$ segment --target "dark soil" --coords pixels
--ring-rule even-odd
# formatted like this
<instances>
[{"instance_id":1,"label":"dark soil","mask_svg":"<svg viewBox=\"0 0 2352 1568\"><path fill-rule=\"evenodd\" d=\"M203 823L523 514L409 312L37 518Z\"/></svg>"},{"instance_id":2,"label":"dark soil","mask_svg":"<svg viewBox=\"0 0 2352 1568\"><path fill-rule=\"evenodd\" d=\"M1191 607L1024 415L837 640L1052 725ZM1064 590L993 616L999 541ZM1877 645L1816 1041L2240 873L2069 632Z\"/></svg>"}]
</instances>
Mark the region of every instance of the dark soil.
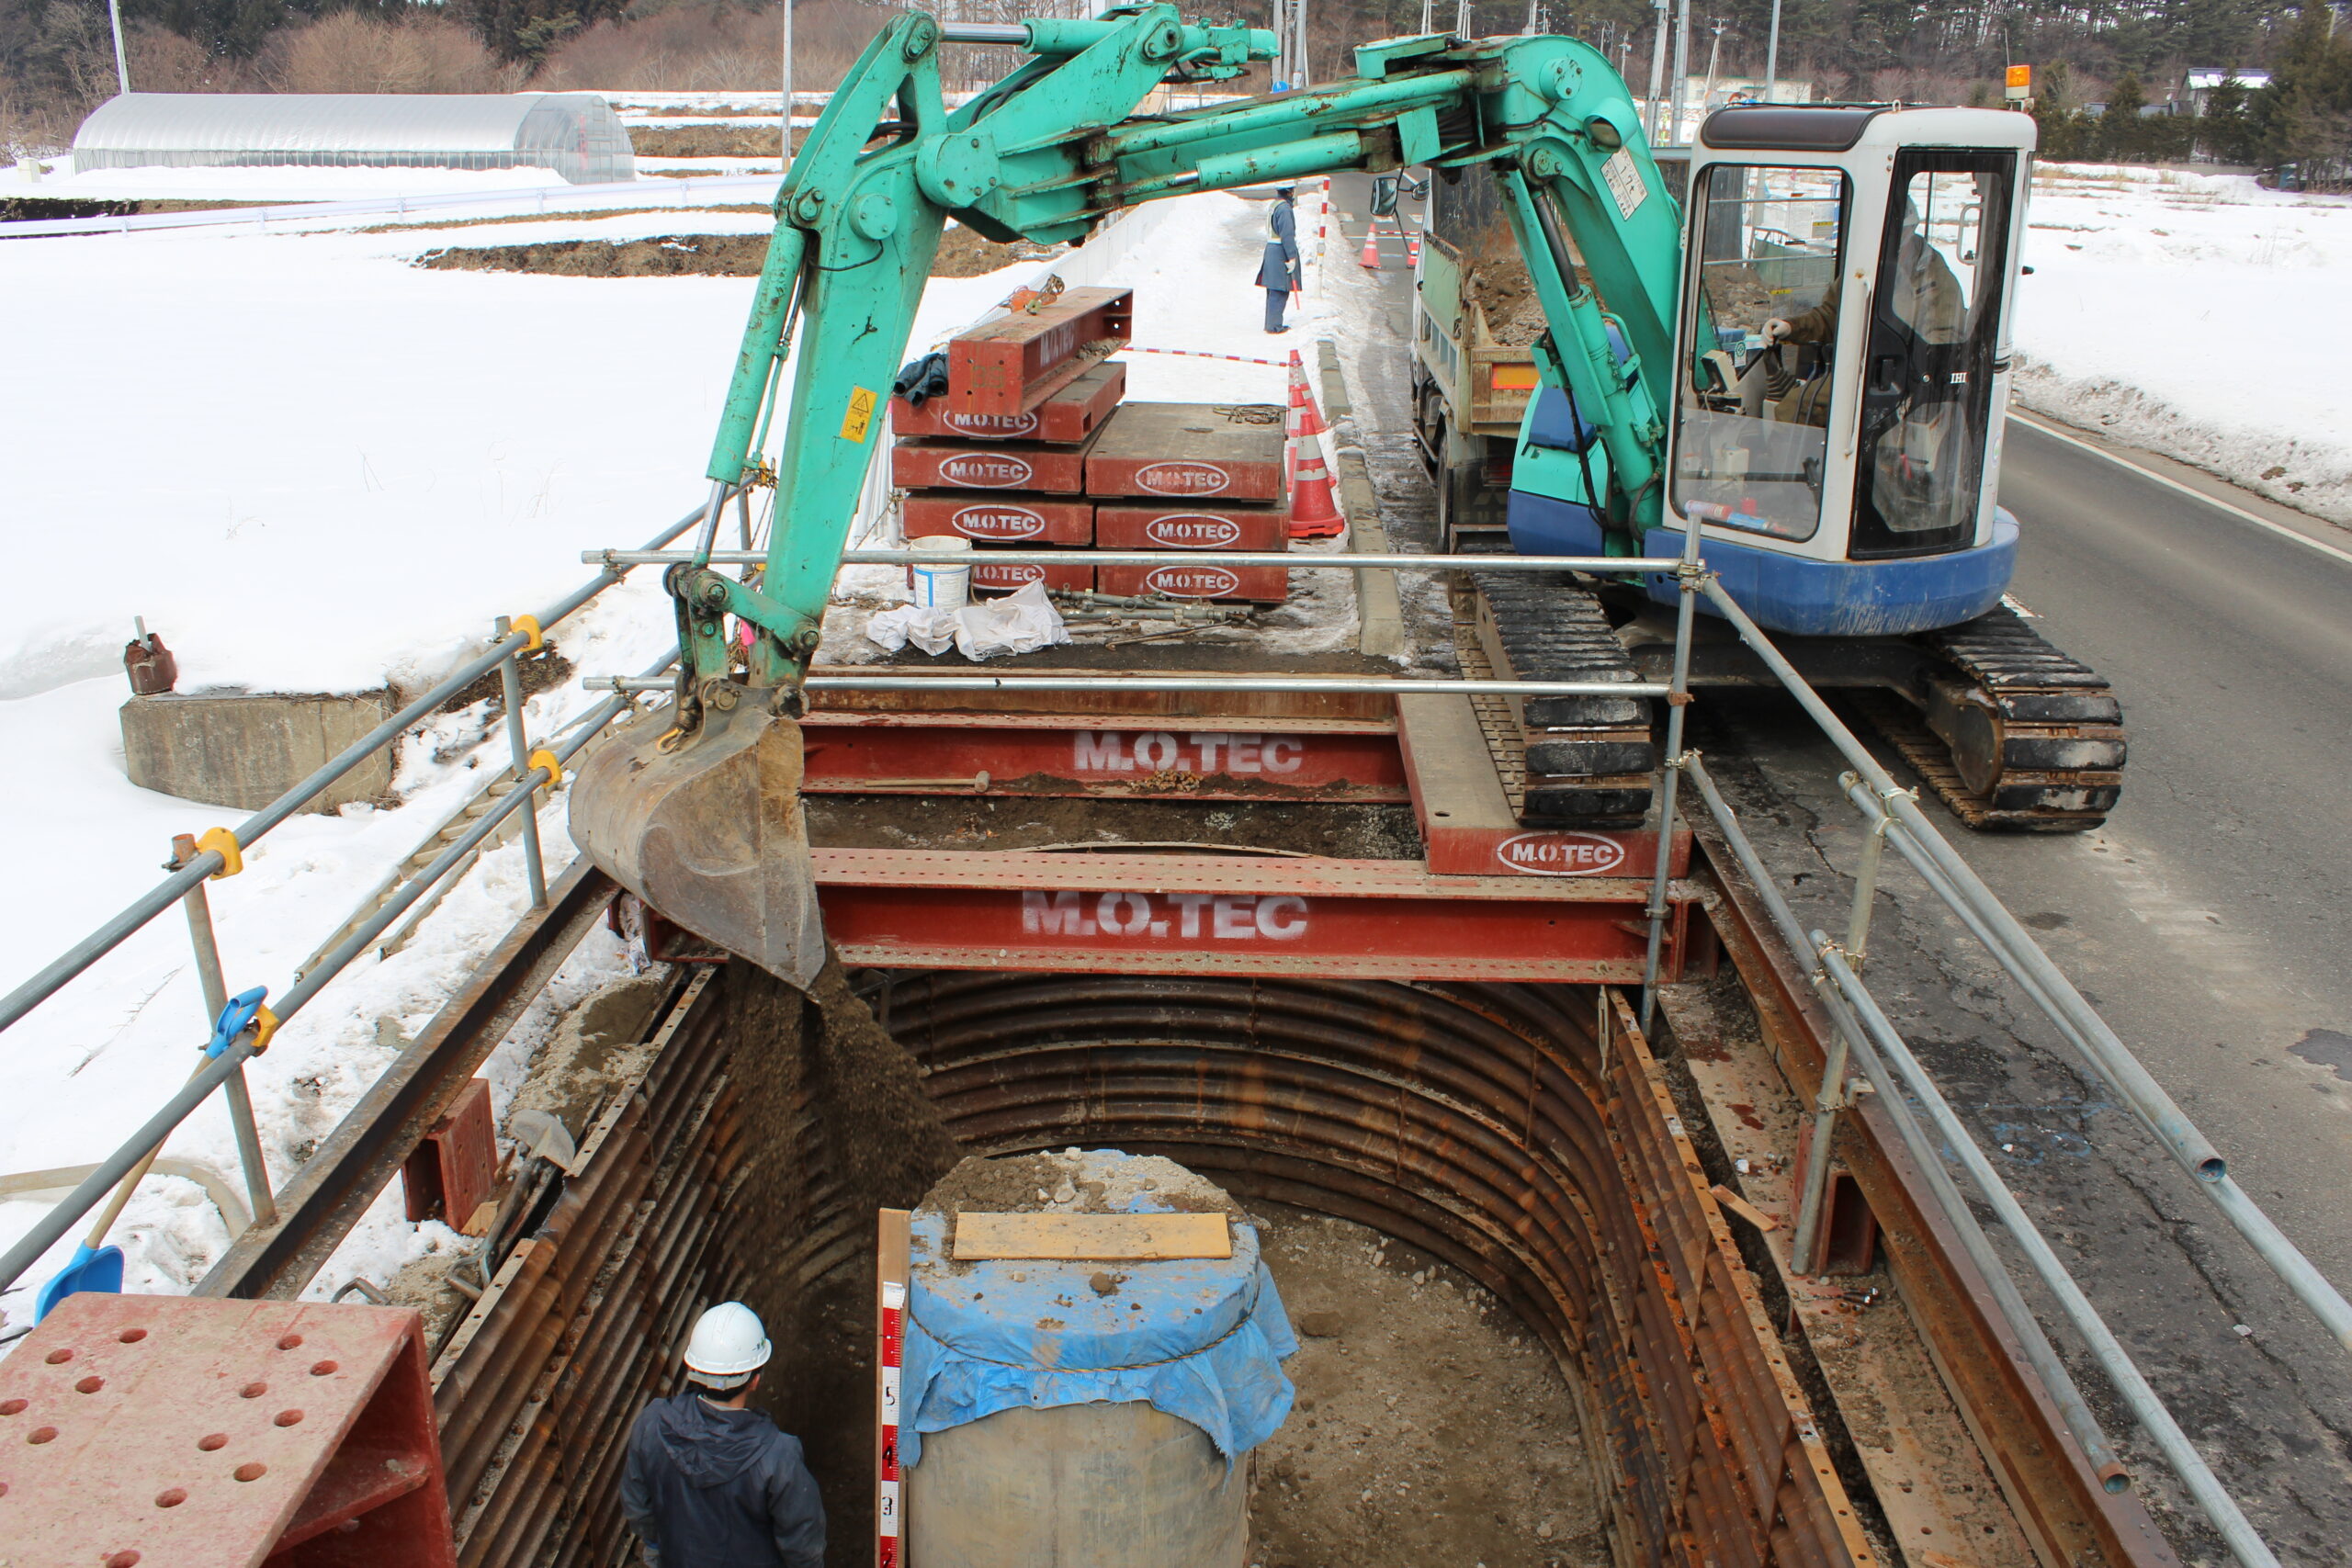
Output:
<instances>
[{"instance_id":1,"label":"dark soil","mask_svg":"<svg viewBox=\"0 0 2352 1568\"><path fill-rule=\"evenodd\" d=\"M1483 310L1489 332L1498 344L1514 347L1531 346L1549 327L1527 267L1507 231L1498 230L1489 234L1471 261L1464 284L1464 305L1475 304Z\"/></svg>"},{"instance_id":2,"label":"dark soil","mask_svg":"<svg viewBox=\"0 0 2352 1568\"><path fill-rule=\"evenodd\" d=\"M1577 1397L1549 1356L1509 1312L1464 1276L1364 1226L1256 1201L1262 1257L1276 1279L1302 1346L1284 1366L1298 1393L1292 1416L1255 1454L1251 1562L1262 1568L1600 1568L1611 1562L1581 1433Z\"/></svg>"},{"instance_id":3,"label":"dark soil","mask_svg":"<svg viewBox=\"0 0 2352 1568\"><path fill-rule=\"evenodd\" d=\"M878 1025L838 964L829 964L806 996L749 964L738 962L727 972L741 1041L735 1059L744 1138L741 1175L725 1207L733 1223L752 1226L766 1246L743 1248L754 1262L742 1292L782 1352L763 1379L755 1401L803 1443L834 1527L830 1533L830 1568L855 1568L871 1561L874 1271L871 1217L879 1207L911 1209L962 1153L922 1089L916 1063ZM799 1242L846 1234L846 1260L829 1269Z\"/></svg>"},{"instance_id":4,"label":"dark soil","mask_svg":"<svg viewBox=\"0 0 2352 1568\"><path fill-rule=\"evenodd\" d=\"M503 271L582 277L621 277L704 276L752 277L760 274L769 246L769 235L674 234L624 242L587 239L505 246L453 246L425 254L415 264L428 269ZM972 277L1025 262L1048 259L1057 252L1024 243L996 244L965 227L948 229L937 252L931 276Z\"/></svg>"},{"instance_id":5,"label":"dark soil","mask_svg":"<svg viewBox=\"0 0 2352 1568\"><path fill-rule=\"evenodd\" d=\"M1019 850L1081 848L1113 852L1136 849L1229 852L1254 850L1344 859L1415 860L1424 853L1409 806L1319 802L1112 800L1078 798L813 795L804 797L810 841L820 847Z\"/></svg>"},{"instance_id":6,"label":"dark soil","mask_svg":"<svg viewBox=\"0 0 2352 1568\"><path fill-rule=\"evenodd\" d=\"M1053 1212L1080 1213L1125 1213L1124 1206L1105 1206L1106 1183L1073 1173L1080 1160L1067 1152L1047 1152L1030 1155L964 1159L925 1196L922 1208L956 1216L965 1213L1002 1213ZM1243 1213L1241 1205L1205 1179L1186 1172L1193 1179L1185 1186L1171 1179L1158 1189L1158 1199L1168 1212ZM1070 1188L1070 1198L1062 1201L1058 1195L1065 1185Z\"/></svg>"},{"instance_id":7,"label":"dark soil","mask_svg":"<svg viewBox=\"0 0 2352 1568\"><path fill-rule=\"evenodd\" d=\"M629 126L628 135L636 156L671 158L752 158L779 156L780 140L776 125L771 120L764 124L655 127ZM795 134L796 150L805 141L808 131L804 128Z\"/></svg>"},{"instance_id":8,"label":"dark soil","mask_svg":"<svg viewBox=\"0 0 2352 1568\"><path fill-rule=\"evenodd\" d=\"M276 205L282 203L232 199L214 200L168 199L107 199L17 196L0 197L0 221L65 220L203 210Z\"/></svg>"}]
</instances>

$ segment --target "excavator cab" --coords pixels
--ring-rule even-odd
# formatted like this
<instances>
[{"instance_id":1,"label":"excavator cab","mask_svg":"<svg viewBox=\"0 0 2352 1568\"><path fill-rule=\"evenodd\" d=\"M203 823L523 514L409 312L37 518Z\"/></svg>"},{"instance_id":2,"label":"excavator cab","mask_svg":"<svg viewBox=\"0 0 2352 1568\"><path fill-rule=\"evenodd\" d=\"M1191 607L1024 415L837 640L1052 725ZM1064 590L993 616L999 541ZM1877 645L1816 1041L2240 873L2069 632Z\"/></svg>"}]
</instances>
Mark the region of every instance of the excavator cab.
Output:
<instances>
[{"instance_id":1,"label":"excavator cab","mask_svg":"<svg viewBox=\"0 0 2352 1568\"><path fill-rule=\"evenodd\" d=\"M1694 149L1686 207L1687 239L1665 513L1645 553L1676 550L1681 528L1702 526L1708 562L1766 626L1804 636L1897 635L1957 625L1992 609L2007 585L2014 563L2017 526L1994 502L1998 442L2010 384L2009 329L2034 128L2028 116L1985 110L1775 106L1727 108L1709 117Z\"/></svg>"}]
</instances>

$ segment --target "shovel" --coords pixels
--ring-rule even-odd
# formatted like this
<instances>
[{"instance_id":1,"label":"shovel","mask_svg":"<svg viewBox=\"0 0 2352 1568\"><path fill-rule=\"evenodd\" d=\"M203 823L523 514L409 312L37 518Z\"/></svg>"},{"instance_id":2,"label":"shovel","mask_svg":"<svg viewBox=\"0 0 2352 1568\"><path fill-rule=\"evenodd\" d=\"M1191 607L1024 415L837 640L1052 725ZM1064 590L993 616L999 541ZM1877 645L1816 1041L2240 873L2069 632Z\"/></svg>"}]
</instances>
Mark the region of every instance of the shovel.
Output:
<instances>
[{"instance_id":1,"label":"shovel","mask_svg":"<svg viewBox=\"0 0 2352 1568\"><path fill-rule=\"evenodd\" d=\"M763 693L734 688L724 700L708 704L697 732L678 739L643 723L594 751L572 776L569 822L574 840L596 864L671 921L806 990L825 963L825 944L801 798L803 747L799 724L771 715Z\"/></svg>"},{"instance_id":2,"label":"shovel","mask_svg":"<svg viewBox=\"0 0 2352 1568\"><path fill-rule=\"evenodd\" d=\"M81 1292L120 1293L125 1271L125 1257L119 1247L105 1244L105 1237L139 1185L161 1154L164 1146L160 1141L124 1178L68 1264L42 1286L35 1300L35 1322L44 1319L62 1299ZM199 1073L257 1020L267 987L256 987L232 999L217 1021L214 1035L205 1047L191 1077Z\"/></svg>"}]
</instances>

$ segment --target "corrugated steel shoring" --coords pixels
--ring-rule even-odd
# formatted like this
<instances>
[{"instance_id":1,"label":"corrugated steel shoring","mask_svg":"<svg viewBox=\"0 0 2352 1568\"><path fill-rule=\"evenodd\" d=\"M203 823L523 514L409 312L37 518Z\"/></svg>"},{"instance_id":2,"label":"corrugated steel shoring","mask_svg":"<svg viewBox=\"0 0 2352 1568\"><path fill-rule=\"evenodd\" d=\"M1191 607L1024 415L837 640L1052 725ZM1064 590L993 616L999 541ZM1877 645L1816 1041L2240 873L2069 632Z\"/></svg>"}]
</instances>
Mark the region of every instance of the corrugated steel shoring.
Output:
<instances>
[{"instance_id":1,"label":"corrugated steel shoring","mask_svg":"<svg viewBox=\"0 0 2352 1568\"><path fill-rule=\"evenodd\" d=\"M1446 1260L1505 1300L1586 1390L1587 1440L1614 1506L1617 1554L1626 1564L1827 1565L1873 1562L1649 1054L1612 997L1607 1052L1598 1047L1592 987L943 973L864 977L885 1024L923 1066L926 1088L968 1147L991 1154L1087 1144L1170 1155L1236 1190L1371 1224ZM464 1564L473 1567L616 1561L617 1465L628 1418L664 1381L688 1311L742 1286L749 1225L771 1224L786 1268L807 1280L853 1258L867 1242L871 1215L849 1213L828 1172L807 1170L778 1211L718 1218L743 1169L740 1071L722 978L692 1005L539 1231L508 1259L470 1341L445 1355L438 1398Z\"/></svg>"}]
</instances>

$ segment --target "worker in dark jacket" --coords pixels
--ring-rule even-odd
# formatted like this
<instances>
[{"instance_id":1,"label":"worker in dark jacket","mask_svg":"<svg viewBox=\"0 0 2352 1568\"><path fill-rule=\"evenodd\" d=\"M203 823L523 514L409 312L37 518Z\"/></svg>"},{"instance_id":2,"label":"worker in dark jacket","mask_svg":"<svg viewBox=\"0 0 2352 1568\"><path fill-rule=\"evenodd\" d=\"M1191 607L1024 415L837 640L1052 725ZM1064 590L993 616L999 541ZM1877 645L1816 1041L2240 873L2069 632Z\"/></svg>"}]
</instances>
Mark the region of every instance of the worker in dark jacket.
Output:
<instances>
[{"instance_id":1,"label":"worker in dark jacket","mask_svg":"<svg viewBox=\"0 0 2352 1568\"><path fill-rule=\"evenodd\" d=\"M622 1507L653 1568L822 1568L827 1531L821 1502L797 1438L780 1432L768 1416L745 1407L772 1351L758 1317L740 1303L725 1303L706 1311L692 1332L684 1355L689 1384L683 1393L650 1404L630 1430L622 1485Z\"/></svg>"},{"instance_id":2,"label":"worker in dark jacket","mask_svg":"<svg viewBox=\"0 0 2352 1568\"><path fill-rule=\"evenodd\" d=\"M1303 275L1296 240L1295 203L1295 186L1281 186L1268 219L1267 237L1258 283L1268 291L1264 327L1269 335L1289 331L1283 321L1289 294L1303 288Z\"/></svg>"}]
</instances>

